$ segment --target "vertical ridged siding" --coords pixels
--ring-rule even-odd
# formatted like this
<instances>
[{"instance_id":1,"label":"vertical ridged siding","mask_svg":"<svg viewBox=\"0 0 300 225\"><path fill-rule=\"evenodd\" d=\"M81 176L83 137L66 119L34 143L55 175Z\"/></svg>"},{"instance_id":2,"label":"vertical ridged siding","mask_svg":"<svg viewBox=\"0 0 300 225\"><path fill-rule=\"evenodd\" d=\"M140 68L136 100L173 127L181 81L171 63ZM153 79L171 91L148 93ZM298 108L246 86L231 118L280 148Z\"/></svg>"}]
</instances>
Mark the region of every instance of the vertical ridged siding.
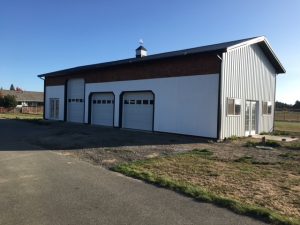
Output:
<instances>
[{"instance_id":1,"label":"vertical ridged siding","mask_svg":"<svg viewBox=\"0 0 300 225\"><path fill-rule=\"evenodd\" d=\"M250 45L233 50L223 54L222 73L221 111L222 115L221 122L221 139L235 135L236 136L245 136L245 106L246 100L250 100L257 101L258 113L257 117L258 129L258 133L272 131L273 127L273 111L271 115L262 115L262 101L272 101L273 106L271 110L274 110L275 84L276 74L275 70L258 45ZM237 98L241 99L241 116L227 116L227 105L226 107L227 98Z\"/></svg>"}]
</instances>

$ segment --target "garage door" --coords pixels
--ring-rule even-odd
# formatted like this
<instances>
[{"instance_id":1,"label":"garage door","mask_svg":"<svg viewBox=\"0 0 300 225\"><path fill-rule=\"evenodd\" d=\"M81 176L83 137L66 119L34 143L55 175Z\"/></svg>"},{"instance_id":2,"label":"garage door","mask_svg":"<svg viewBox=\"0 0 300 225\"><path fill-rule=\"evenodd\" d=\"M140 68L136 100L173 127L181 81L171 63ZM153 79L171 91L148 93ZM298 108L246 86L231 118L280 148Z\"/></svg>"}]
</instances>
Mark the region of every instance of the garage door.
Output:
<instances>
[{"instance_id":1,"label":"garage door","mask_svg":"<svg viewBox=\"0 0 300 225\"><path fill-rule=\"evenodd\" d=\"M84 118L84 87L85 83L83 79L73 79L68 81L67 86L67 121L74 122L78 122L82 123Z\"/></svg>"},{"instance_id":2,"label":"garage door","mask_svg":"<svg viewBox=\"0 0 300 225\"><path fill-rule=\"evenodd\" d=\"M103 125L108 126L113 126L114 112L114 97L113 93L96 93L92 95L91 102L91 124Z\"/></svg>"},{"instance_id":3,"label":"garage door","mask_svg":"<svg viewBox=\"0 0 300 225\"><path fill-rule=\"evenodd\" d=\"M128 92L123 95L122 119L122 127L125 128L138 129L143 130L147 130L152 131L153 129L153 119L154 101L154 97L152 92Z\"/></svg>"}]
</instances>

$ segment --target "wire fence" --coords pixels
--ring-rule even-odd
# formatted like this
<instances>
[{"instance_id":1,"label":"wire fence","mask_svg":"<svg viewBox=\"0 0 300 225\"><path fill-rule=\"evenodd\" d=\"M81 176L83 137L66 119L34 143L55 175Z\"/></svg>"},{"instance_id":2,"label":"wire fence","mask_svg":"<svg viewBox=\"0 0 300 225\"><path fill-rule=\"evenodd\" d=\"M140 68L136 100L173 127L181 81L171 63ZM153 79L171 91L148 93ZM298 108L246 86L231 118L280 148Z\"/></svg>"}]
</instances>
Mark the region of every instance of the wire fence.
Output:
<instances>
[{"instance_id":1,"label":"wire fence","mask_svg":"<svg viewBox=\"0 0 300 225\"><path fill-rule=\"evenodd\" d=\"M300 122L300 110L279 110L275 111L275 120L278 121L283 121L296 122Z\"/></svg>"},{"instance_id":2,"label":"wire fence","mask_svg":"<svg viewBox=\"0 0 300 225\"><path fill-rule=\"evenodd\" d=\"M38 106L34 107L30 107L14 108L8 108L0 107L0 113L13 113L18 114L16 113L31 114L43 114L43 106Z\"/></svg>"},{"instance_id":3,"label":"wire fence","mask_svg":"<svg viewBox=\"0 0 300 225\"><path fill-rule=\"evenodd\" d=\"M32 114L42 114L43 112L43 106L38 106L34 107L22 107L21 109L21 113Z\"/></svg>"}]
</instances>

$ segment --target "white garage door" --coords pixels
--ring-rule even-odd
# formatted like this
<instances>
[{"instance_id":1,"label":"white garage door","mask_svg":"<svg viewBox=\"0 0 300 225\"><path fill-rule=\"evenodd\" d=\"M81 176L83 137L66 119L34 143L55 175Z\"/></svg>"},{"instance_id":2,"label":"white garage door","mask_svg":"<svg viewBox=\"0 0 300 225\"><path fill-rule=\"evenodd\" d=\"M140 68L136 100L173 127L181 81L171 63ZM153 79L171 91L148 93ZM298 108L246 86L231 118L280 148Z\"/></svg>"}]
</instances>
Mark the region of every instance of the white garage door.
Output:
<instances>
[{"instance_id":1,"label":"white garage door","mask_svg":"<svg viewBox=\"0 0 300 225\"><path fill-rule=\"evenodd\" d=\"M154 102L154 98L153 93L149 92L128 92L123 95L123 99L122 122L122 127L125 128L138 129L143 130L147 130L152 131L153 129L153 118Z\"/></svg>"},{"instance_id":2,"label":"white garage door","mask_svg":"<svg viewBox=\"0 0 300 225\"><path fill-rule=\"evenodd\" d=\"M111 93L96 93L92 95L91 104L91 124L103 125L108 126L113 126L114 110L114 95Z\"/></svg>"},{"instance_id":3,"label":"white garage door","mask_svg":"<svg viewBox=\"0 0 300 225\"><path fill-rule=\"evenodd\" d=\"M83 79L73 79L68 81L67 86L67 121L73 122L77 122L82 123L84 118L84 87L85 83Z\"/></svg>"}]
</instances>

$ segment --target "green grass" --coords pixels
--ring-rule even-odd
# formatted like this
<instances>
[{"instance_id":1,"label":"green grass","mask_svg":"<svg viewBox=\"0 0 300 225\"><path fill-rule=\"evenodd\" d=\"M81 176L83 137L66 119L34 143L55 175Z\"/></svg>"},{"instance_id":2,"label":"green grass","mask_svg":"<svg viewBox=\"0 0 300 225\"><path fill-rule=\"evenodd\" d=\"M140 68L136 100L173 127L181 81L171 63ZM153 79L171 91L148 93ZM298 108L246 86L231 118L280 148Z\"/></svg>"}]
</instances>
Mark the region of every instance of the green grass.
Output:
<instances>
[{"instance_id":1,"label":"green grass","mask_svg":"<svg viewBox=\"0 0 300 225\"><path fill-rule=\"evenodd\" d=\"M48 125L50 124L49 121L47 121L43 119L43 115L39 114L31 114L13 113L0 113L0 119L4 119L19 120L23 121L37 124L42 125Z\"/></svg>"},{"instance_id":2,"label":"green grass","mask_svg":"<svg viewBox=\"0 0 300 225\"><path fill-rule=\"evenodd\" d=\"M290 135L292 133L300 134L300 122L287 122L279 121L275 121L275 129L274 133L277 133L279 135L287 135L282 132L288 133ZM281 133L283 134L280 134Z\"/></svg>"},{"instance_id":3,"label":"green grass","mask_svg":"<svg viewBox=\"0 0 300 225\"><path fill-rule=\"evenodd\" d=\"M204 178L217 179L219 175L230 173L234 179L241 179L242 182L250 176L261 176L256 178L260 180L263 175L267 180L270 167L259 172L260 167L267 167L272 166L277 169L277 165L257 165L252 157L246 156L240 158L232 162L222 162L225 167L220 170L214 170L219 164L218 159L213 156L213 152L206 149L194 149L192 151L175 155L140 161L128 164L117 165L113 170L120 173L143 180L147 182L179 192L198 200L215 204L219 206L228 208L237 213L255 217L267 222L278 224L293 225L300 224L300 220L294 217L286 216L281 214L274 210L255 204L251 204L232 198L220 193L208 185L208 187L202 186L192 181L194 180L189 178L198 177L200 180L202 174ZM225 190L227 187L220 187ZM272 173L269 177L274 177Z\"/></svg>"}]
</instances>

